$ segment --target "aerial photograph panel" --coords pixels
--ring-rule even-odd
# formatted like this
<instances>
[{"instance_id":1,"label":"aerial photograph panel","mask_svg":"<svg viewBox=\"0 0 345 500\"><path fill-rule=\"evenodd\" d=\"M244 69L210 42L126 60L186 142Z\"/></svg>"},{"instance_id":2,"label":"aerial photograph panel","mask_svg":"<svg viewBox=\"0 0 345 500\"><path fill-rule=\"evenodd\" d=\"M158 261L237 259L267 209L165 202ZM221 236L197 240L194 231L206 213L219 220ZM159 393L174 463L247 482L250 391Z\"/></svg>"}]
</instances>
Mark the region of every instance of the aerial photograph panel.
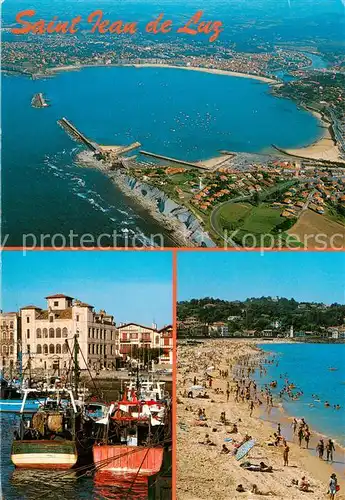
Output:
<instances>
[{"instance_id":1,"label":"aerial photograph panel","mask_svg":"<svg viewBox=\"0 0 345 500\"><path fill-rule=\"evenodd\" d=\"M167 0L162 6L150 0L133 4L102 1L98 15L91 1L55 1L53 16L49 0L37 1L34 13L22 14L30 8L28 2L4 2L2 30L3 182L3 237L7 246L32 246L195 247L343 248L345 231L344 28L344 4L339 0L250 0L198 4ZM145 25L158 19L171 19L175 28L188 23L195 28L193 35L173 29L166 33L145 31ZM98 29L101 21L118 27L117 19L138 24L134 33ZM199 31L202 22L213 21L211 34ZM67 33L55 32L58 21L66 24ZM72 31L69 23L80 18Z\"/></svg>"}]
</instances>

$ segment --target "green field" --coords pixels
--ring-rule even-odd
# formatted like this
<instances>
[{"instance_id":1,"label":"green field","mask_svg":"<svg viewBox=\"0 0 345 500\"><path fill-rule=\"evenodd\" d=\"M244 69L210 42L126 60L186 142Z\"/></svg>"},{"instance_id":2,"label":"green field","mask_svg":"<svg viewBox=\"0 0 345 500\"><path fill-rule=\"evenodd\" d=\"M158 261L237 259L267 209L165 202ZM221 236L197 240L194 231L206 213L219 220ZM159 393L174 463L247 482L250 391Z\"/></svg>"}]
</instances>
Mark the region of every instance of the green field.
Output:
<instances>
[{"instance_id":1,"label":"green field","mask_svg":"<svg viewBox=\"0 0 345 500\"><path fill-rule=\"evenodd\" d=\"M231 203L223 205L219 210L217 217L217 223L220 227L222 231L227 230L238 231L238 238L242 238L247 234L260 235L271 234L277 226L280 226L286 219L281 216L281 209L273 208L266 204L261 204L257 206L241 202L243 203Z\"/></svg>"},{"instance_id":2,"label":"green field","mask_svg":"<svg viewBox=\"0 0 345 500\"><path fill-rule=\"evenodd\" d=\"M241 227L241 229L247 232L252 233L259 233L257 234L269 233L277 226L283 222L284 222L285 218L280 216L281 210L279 209L263 206L253 207L249 215L245 219L244 223Z\"/></svg>"},{"instance_id":3,"label":"green field","mask_svg":"<svg viewBox=\"0 0 345 500\"><path fill-rule=\"evenodd\" d=\"M227 204L222 206L219 211L218 216L220 221L226 221L231 223L235 223L242 219L249 213L252 208L251 204L243 203L235 203L231 204Z\"/></svg>"}]
</instances>

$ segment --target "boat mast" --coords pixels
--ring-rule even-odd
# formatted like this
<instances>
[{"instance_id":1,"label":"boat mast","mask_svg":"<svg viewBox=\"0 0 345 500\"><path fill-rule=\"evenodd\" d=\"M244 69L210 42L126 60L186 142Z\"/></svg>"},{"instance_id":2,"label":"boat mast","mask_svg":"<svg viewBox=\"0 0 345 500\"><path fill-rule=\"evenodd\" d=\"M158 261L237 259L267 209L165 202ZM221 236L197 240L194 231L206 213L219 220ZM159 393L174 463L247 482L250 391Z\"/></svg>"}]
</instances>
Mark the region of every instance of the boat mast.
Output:
<instances>
[{"instance_id":1,"label":"boat mast","mask_svg":"<svg viewBox=\"0 0 345 500\"><path fill-rule=\"evenodd\" d=\"M78 359L79 348L78 339L79 335L75 333L74 338L74 382L75 394L75 398L78 399L78 394L79 380L80 372L79 368Z\"/></svg>"}]
</instances>

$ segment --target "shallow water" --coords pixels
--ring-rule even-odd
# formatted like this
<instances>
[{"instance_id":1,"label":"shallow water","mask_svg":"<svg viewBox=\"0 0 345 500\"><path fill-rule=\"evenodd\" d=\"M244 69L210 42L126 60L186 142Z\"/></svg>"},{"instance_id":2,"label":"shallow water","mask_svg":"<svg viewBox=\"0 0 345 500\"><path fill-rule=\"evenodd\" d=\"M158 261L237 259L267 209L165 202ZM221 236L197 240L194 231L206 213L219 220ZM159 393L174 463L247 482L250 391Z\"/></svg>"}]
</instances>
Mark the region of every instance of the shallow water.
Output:
<instances>
[{"instance_id":1,"label":"shallow water","mask_svg":"<svg viewBox=\"0 0 345 500\"><path fill-rule=\"evenodd\" d=\"M294 383L297 389L304 392L298 401L293 401L283 395L283 407L289 415L305 419L314 430L326 436L335 439L341 446L345 446L345 362L345 344L277 344L273 345L263 344L259 346L267 352L274 353L279 366L267 364L267 375L261 378L257 375L260 384L266 384L273 380L278 380L278 386L273 392L277 395L284 384L285 374L291 383ZM336 410L332 407L338 403L342 409ZM324 406L325 400L331 404L330 409ZM330 366L338 369L335 371L329 371ZM312 397L317 394L318 398Z\"/></svg>"}]
</instances>

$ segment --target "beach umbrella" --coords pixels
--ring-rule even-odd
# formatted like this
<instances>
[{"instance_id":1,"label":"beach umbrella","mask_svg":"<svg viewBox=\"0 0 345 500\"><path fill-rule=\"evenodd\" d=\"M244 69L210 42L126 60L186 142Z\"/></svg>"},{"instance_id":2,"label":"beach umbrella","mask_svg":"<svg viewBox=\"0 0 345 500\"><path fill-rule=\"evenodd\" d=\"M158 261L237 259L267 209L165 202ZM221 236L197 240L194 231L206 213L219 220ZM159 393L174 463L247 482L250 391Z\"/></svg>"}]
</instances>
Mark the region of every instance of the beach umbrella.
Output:
<instances>
[{"instance_id":1,"label":"beach umbrella","mask_svg":"<svg viewBox=\"0 0 345 500\"><path fill-rule=\"evenodd\" d=\"M204 390L205 388L203 386L199 385L194 385L190 387L189 390L189 391L198 390Z\"/></svg>"},{"instance_id":2,"label":"beach umbrella","mask_svg":"<svg viewBox=\"0 0 345 500\"><path fill-rule=\"evenodd\" d=\"M249 440L239 447L236 454L236 460L238 461L245 457L255 444L255 440Z\"/></svg>"}]
</instances>

